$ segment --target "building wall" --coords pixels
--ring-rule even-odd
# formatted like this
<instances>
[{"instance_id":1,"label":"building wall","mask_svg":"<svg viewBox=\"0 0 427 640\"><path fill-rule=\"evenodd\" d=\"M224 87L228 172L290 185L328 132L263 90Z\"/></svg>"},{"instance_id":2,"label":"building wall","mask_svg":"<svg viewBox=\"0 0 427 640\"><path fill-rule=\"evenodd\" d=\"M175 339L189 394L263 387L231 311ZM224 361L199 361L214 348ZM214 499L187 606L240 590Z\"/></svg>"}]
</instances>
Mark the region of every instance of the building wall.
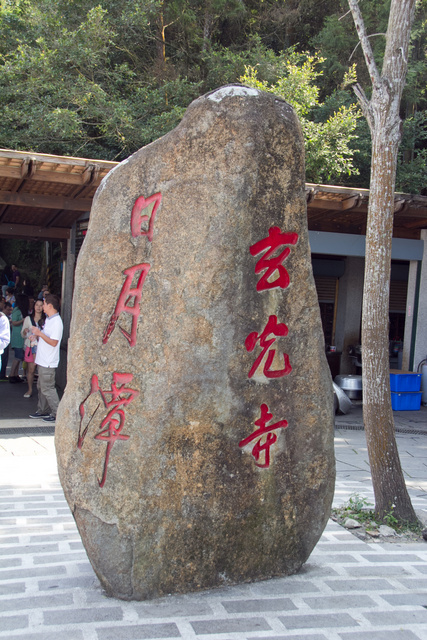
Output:
<instances>
[{"instance_id":1,"label":"building wall","mask_svg":"<svg viewBox=\"0 0 427 640\"><path fill-rule=\"evenodd\" d=\"M347 257L344 275L340 278L339 283L337 312L336 329L336 341L337 351L341 353L340 373L345 374L356 374L355 360L349 356L348 352L349 346L360 345L360 337L364 271L364 258L360 257Z\"/></svg>"}]
</instances>

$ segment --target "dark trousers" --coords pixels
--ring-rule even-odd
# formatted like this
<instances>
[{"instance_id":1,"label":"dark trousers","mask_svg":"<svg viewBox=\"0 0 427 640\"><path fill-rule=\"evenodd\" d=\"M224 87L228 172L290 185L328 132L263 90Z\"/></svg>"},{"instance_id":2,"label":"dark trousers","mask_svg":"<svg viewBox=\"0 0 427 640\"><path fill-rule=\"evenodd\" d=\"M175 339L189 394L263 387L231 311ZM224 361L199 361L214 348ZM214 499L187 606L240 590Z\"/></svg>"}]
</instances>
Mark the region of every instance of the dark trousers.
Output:
<instances>
[{"instance_id":1,"label":"dark trousers","mask_svg":"<svg viewBox=\"0 0 427 640\"><path fill-rule=\"evenodd\" d=\"M7 346L4 350L2 355L1 356L1 361L0 378L5 378L6 376L6 370L8 362L9 352L9 346L11 345L7 345Z\"/></svg>"}]
</instances>

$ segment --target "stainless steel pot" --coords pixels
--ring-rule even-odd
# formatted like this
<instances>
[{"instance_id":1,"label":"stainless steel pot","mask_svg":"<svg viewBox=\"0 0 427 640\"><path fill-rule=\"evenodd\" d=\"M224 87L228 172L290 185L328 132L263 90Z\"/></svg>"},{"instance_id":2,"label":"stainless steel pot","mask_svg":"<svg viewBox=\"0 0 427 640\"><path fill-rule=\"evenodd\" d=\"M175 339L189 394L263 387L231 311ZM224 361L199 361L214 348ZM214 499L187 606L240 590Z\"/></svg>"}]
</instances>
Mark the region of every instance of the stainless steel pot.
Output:
<instances>
[{"instance_id":1,"label":"stainless steel pot","mask_svg":"<svg viewBox=\"0 0 427 640\"><path fill-rule=\"evenodd\" d=\"M353 374L342 374L337 376L336 376L334 381L346 394L350 399L355 400L362 399L362 376Z\"/></svg>"}]
</instances>

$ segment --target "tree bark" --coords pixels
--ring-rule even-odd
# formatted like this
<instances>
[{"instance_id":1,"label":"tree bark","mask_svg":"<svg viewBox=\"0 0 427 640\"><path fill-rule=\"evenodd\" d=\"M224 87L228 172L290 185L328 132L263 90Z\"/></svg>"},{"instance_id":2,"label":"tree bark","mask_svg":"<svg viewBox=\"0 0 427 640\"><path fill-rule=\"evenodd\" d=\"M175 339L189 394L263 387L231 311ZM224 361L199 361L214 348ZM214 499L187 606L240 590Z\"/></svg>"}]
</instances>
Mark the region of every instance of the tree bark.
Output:
<instances>
[{"instance_id":1,"label":"tree bark","mask_svg":"<svg viewBox=\"0 0 427 640\"><path fill-rule=\"evenodd\" d=\"M406 75L409 39L415 8L415 0L392 0L386 39L386 48L381 76L376 66L357 0L348 0L359 36L372 84L372 96L369 101L360 85L355 85L355 91L371 130L372 144L371 178L366 240L365 271L362 318L362 347L364 414L365 430L375 498L375 510L380 518L391 512L400 521L417 522L417 518L407 491L397 448L390 393L388 348L389 298L394 207L394 196L397 156L400 139L400 122L399 108Z\"/></svg>"},{"instance_id":2,"label":"tree bark","mask_svg":"<svg viewBox=\"0 0 427 640\"><path fill-rule=\"evenodd\" d=\"M202 51L205 52L210 48L211 44L211 39L213 27L215 19L209 7L206 7L204 16L203 31L203 42Z\"/></svg>"},{"instance_id":3,"label":"tree bark","mask_svg":"<svg viewBox=\"0 0 427 640\"><path fill-rule=\"evenodd\" d=\"M158 29L157 50L157 57L159 70L161 75L162 80L165 72L166 66L166 48L165 31L166 27L164 21L163 11L160 11L157 20Z\"/></svg>"}]
</instances>

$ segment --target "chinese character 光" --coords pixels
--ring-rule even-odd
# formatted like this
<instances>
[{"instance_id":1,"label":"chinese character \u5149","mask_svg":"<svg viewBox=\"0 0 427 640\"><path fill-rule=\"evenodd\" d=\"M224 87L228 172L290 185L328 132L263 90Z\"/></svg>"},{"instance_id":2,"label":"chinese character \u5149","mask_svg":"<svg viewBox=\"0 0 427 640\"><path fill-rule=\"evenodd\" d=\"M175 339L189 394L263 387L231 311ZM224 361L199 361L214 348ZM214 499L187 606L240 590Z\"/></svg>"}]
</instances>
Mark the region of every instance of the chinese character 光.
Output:
<instances>
[{"instance_id":1,"label":"chinese character \u5149","mask_svg":"<svg viewBox=\"0 0 427 640\"><path fill-rule=\"evenodd\" d=\"M270 463L270 447L277 441L277 435L273 432L281 428L285 429L288 425L287 420L282 420L270 425L266 425L274 416L270 413L266 404L262 404L260 408L261 410L261 417L253 423L259 427L250 435L239 442L239 447L242 448L254 441L256 441L252 449L252 454L255 460L256 467L264 468L269 467ZM264 453L264 462L260 464L259 459L263 451ZM262 441L265 435L264 443Z\"/></svg>"},{"instance_id":2,"label":"chinese character \u5149","mask_svg":"<svg viewBox=\"0 0 427 640\"><path fill-rule=\"evenodd\" d=\"M282 264L291 251L288 246L277 256L272 258L272 255L277 249L285 245L296 245L298 238L298 234L294 233L282 233L279 227L271 227L267 238L260 240L250 247L250 252L253 257L264 251L264 255L259 259L255 267L255 275L265 271L261 276L256 286L257 291L267 290L278 287L283 288L288 287L290 281L288 272ZM272 282L268 279L276 273L276 277Z\"/></svg>"},{"instance_id":3,"label":"chinese character \u5149","mask_svg":"<svg viewBox=\"0 0 427 640\"><path fill-rule=\"evenodd\" d=\"M143 285L151 265L147 263L143 263L124 270L123 273L126 277L119 295L116 306L103 336L103 344L107 343L114 329L118 319L121 313L129 313L132 317L130 333L119 327L131 346L136 346L137 321L140 313L140 301L142 294ZM137 279L136 287L132 288L132 281L136 275ZM133 305L128 304L134 299Z\"/></svg>"},{"instance_id":4,"label":"chinese character \u5149","mask_svg":"<svg viewBox=\"0 0 427 640\"><path fill-rule=\"evenodd\" d=\"M289 374L292 370L289 360L289 355L283 352L284 368L277 370L271 370L270 368L276 353L275 349L270 348L275 341L275 337L268 338L271 336L284 336L288 335L288 327L283 323L278 323L276 315L270 315L266 325L261 334L253 332L248 335L245 341L245 345L248 352L252 352L258 341L262 350L249 371L248 378L252 377L261 363L266 353L268 352L267 358L264 364L263 371L264 375L268 378L275 378L282 377Z\"/></svg>"},{"instance_id":5,"label":"chinese character \u5149","mask_svg":"<svg viewBox=\"0 0 427 640\"><path fill-rule=\"evenodd\" d=\"M91 381L91 391L79 407L80 419L79 437L77 445L79 449L82 449L85 438L90 425L100 406L100 402L94 410L83 431L82 432L83 421L85 417L85 404L92 395L99 393L102 399L104 406L108 411L106 415L99 426L100 431L94 436L94 439L106 442L107 446L102 477L98 483L101 488L104 486L106 479L108 466L111 450L116 441L121 440L128 440L130 436L122 434L125 420L125 413L123 408L130 404L139 394L139 391L132 389L126 385L131 382L133 378L133 374L113 372L113 382L109 390L100 389L98 376L93 375Z\"/></svg>"}]
</instances>

